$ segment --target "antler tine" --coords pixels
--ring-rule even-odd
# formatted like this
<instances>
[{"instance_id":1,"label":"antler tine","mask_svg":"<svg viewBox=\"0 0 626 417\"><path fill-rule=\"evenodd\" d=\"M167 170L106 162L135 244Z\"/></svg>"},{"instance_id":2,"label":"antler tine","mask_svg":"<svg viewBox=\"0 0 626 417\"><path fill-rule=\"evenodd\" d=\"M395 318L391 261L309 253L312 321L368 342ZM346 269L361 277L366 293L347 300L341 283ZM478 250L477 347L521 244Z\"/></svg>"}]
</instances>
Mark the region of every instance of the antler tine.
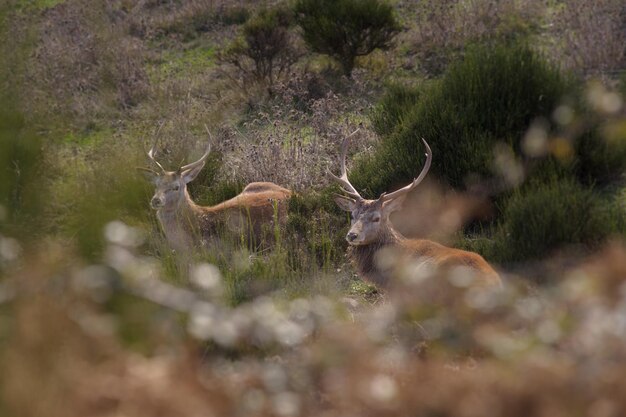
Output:
<instances>
[{"instance_id":1,"label":"antler tine","mask_svg":"<svg viewBox=\"0 0 626 417\"><path fill-rule=\"evenodd\" d=\"M210 131L206 125L206 123L204 126L209 136L209 142L206 150L202 157L198 160L192 163L183 166L179 168L179 171L182 172L193 168L203 163L210 153L211 149L211 143L213 140L213 138Z\"/></svg>"},{"instance_id":2,"label":"antler tine","mask_svg":"<svg viewBox=\"0 0 626 417\"><path fill-rule=\"evenodd\" d=\"M340 184L343 192L354 198L361 200L363 199L356 189L350 182L347 175L346 160L347 152L350 140L350 138L358 132L361 128L357 128L357 129L345 138L342 143L341 152L341 176L337 176L333 174L329 169L328 171L329 175L336 181Z\"/></svg>"},{"instance_id":3,"label":"antler tine","mask_svg":"<svg viewBox=\"0 0 626 417\"><path fill-rule=\"evenodd\" d=\"M160 132L164 122L161 122L159 125L155 134L155 139L152 146L148 152L147 151L148 156L160 169L163 173L166 172L166 171L162 165L155 159L156 149L157 144L160 136Z\"/></svg>"},{"instance_id":4,"label":"antler tine","mask_svg":"<svg viewBox=\"0 0 626 417\"><path fill-rule=\"evenodd\" d=\"M383 202L389 201L404 195L410 191L423 181L429 170L432 162L432 153L431 149L426 140L422 138L422 140L427 150L426 154L427 158L424 166L418 177L412 182L408 185L389 194L385 194L380 197Z\"/></svg>"}]
</instances>

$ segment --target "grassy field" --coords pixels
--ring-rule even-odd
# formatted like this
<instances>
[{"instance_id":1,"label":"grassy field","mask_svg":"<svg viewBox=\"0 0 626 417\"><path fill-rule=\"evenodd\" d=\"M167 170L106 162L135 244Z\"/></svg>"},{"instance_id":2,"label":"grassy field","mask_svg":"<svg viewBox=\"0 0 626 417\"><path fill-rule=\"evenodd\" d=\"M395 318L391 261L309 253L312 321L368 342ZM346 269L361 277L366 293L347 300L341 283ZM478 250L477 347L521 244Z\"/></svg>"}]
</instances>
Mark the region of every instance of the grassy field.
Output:
<instances>
[{"instance_id":1,"label":"grassy field","mask_svg":"<svg viewBox=\"0 0 626 417\"><path fill-rule=\"evenodd\" d=\"M0 351L0 416L49 416L467 416L618 416L626 414L623 377L626 367L626 124L622 9L620 1L391 1L399 29L390 48L359 57L349 78L335 59L307 48L288 2L235 0L21 1L0 6ZM505 285L498 290L475 288L467 274L427 271L419 261L405 263L381 255L377 262L393 266L393 287L385 292L364 282L349 261L345 238L351 219L333 200L338 190L326 172L338 172L341 140L360 126L347 158L352 180L363 195L373 198L409 183L423 166L422 136L434 150L433 167L425 183L408 197L405 208L392 216L395 227L406 236L424 238L479 253L499 270ZM152 167L146 153L158 135L158 160L172 171L200 157L210 140L213 152L188 190L197 203L211 206L236 195L251 181L271 181L292 190L286 224L275 232L275 245L256 247L222 226L213 244L186 254L187 263L171 249L149 204L155 188L136 168ZM255 52L279 50L270 60L254 61ZM266 36L256 50L249 49L256 29Z\"/></svg>"}]
</instances>

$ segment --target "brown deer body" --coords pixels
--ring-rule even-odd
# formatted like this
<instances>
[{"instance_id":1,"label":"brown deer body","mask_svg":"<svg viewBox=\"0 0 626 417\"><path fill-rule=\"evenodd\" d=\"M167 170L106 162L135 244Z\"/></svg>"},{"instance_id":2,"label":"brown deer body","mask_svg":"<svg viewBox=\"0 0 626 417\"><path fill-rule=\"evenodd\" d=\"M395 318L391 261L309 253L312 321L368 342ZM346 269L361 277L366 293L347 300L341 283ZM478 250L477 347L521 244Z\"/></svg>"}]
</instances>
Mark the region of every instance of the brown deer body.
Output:
<instances>
[{"instance_id":1,"label":"brown deer body","mask_svg":"<svg viewBox=\"0 0 626 417\"><path fill-rule=\"evenodd\" d=\"M158 167L160 171L148 170L156 186L155 193L151 201L152 208L156 210L158 219L170 246L177 252L186 252L196 247L216 243L219 232L224 229L236 237L243 236L252 247L272 242L274 236L275 228L284 225L286 220L287 200L291 195L291 191L270 182L256 182L248 184L240 194L231 199L210 207L197 205L191 198L186 185L193 180L204 167L206 159L210 152L210 147L198 161L181 167L176 171L167 171L154 159L156 142L147 154Z\"/></svg>"},{"instance_id":2,"label":"brown deer body","mask_svg":"<svg viewBox=\"0 0 626 417\"><path fill-rule=\"evenodd\" d=\"M474 274L480 285L500 285L501 281L496 271L478 254L448 247L432 241L423 239L407 239L394 229L389 217L392 212L400 208L408 193L418 185L425 177L432 161L432 153L428 144L424 141L428 153L425 166L417 178L410 184L390 194L383 193L377 200L368 200L363 198L348 180L345 161L351 134L343 141L341 160L341 177L330 174L341 185L343 192L348 196L337 196L335 200L341 208L351 213L352 218L351 227L345 238L350 245L349 254L359 274L364 280L383 288L388 287L394 273L394 266L405 261L414 260L438 268L464 267ZM388 268L389 262L381 262L379 257L386 254L394 257L393 265Z\"/></svg>"}]
</instances>

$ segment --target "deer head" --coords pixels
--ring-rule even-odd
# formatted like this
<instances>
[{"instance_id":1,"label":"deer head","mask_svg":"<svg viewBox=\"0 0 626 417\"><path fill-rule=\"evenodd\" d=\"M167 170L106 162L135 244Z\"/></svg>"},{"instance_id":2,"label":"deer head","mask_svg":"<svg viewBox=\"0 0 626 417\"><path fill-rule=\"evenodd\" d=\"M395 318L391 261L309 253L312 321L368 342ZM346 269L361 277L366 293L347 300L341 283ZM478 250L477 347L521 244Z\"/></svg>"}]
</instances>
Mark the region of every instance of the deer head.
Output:
<instances>
[{"instance_id":1,"label":"deer head","mask_svg":"<svg viewBox=\"0 0 626 417\"><path fill-rule=\"evenodd\" d=\"M421 183L427 174L432 162L432 152L426 141L422 139L427 151L427 157L425 165L418 177L412 182L406 186L389 194L383 193L377 200L367 200L362 197L348 179L346 165L346 156L350 139L359 129L345 138L342 144L341 157L341 176L336 176L330 172L331 177L340 184L342 191L347 195L337 195L334 200L342 209L351 213L351 227L345 238L349 244L355 246L364 246L380 240L382 236L390 232L391 226L389 215L401 207L408 193Z\"/></svg>"},{"instance_id":2,"label":"deer head","mask_svg":"<svg viewBox=\"0 0 626 417\"><path fill-rule=\"evenodd\" d=\"M152 162L156 165L157 169L141 168L149 177L156 186L155 193L151 200L150 204L153 209L166 211L175 210L180 204L188 199L187 189L186 187L188 183L195 179L204 166L211 149L210 143L201 158L194 162L180 167L175 171L167 171L156 159L156 150L158 139L158 131L155 140L151 148L148 152L148 156ZM211 135L207 128L210 139Z\"/></svg>"}]
</instances>

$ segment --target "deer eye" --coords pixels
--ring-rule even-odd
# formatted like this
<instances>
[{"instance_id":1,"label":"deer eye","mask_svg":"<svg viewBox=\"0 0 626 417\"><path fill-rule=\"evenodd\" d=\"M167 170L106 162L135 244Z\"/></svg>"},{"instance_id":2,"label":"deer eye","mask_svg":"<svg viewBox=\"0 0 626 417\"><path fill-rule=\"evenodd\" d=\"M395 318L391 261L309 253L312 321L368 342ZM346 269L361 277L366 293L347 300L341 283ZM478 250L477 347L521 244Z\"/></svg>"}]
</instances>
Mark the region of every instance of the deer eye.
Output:
<instances>
[{"instance_id":1,"label":"deer eye","mask_svg":"<svg viewBox=\"0 0 626 417\"><path fill-rule=\"evenodd\" d=\"M372 220L372 222L376 223L380 221L380 217L374 217Z\"/></svg>"},{"instance_id":2,"label":"deer eye","mask_svg":"<svg viewBox=\"0 0 626 417\"><path fill-rule=\"evenodd\" d=\"M172 188L173 191L178 191L180 187L177 183L176 186L175 184Z\"/></svg>"}]
</instances>

